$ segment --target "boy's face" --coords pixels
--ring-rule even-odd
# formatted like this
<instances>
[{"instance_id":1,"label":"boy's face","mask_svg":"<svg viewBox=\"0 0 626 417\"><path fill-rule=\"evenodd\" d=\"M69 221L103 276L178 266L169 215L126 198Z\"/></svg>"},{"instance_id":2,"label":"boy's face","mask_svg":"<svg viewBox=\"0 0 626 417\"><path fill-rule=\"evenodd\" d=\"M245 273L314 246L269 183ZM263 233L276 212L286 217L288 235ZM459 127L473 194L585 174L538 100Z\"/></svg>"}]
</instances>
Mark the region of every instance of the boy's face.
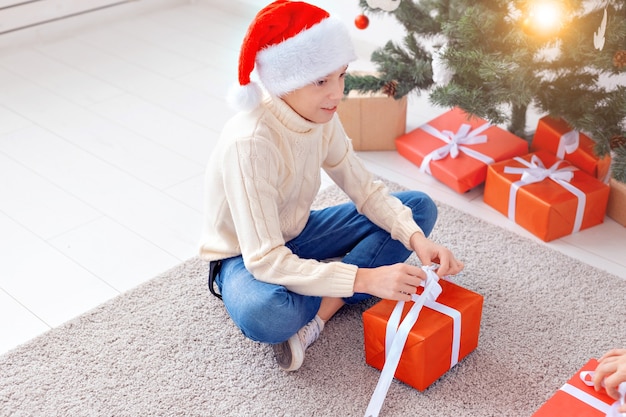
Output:
<instances>
[{"instance_id":1,"label":"boy's face","mask_svg":"<svg viewBox=\"0 0 626 417\"><path fill-rule=\"evenodd\" d=\"M282 99L295 111L304 118L315 123L326 123L332 119L343 96L344 84L344 79L347 66L346 66L320 79L313 83L282 96Z\"/></svg>"}]
</instances>

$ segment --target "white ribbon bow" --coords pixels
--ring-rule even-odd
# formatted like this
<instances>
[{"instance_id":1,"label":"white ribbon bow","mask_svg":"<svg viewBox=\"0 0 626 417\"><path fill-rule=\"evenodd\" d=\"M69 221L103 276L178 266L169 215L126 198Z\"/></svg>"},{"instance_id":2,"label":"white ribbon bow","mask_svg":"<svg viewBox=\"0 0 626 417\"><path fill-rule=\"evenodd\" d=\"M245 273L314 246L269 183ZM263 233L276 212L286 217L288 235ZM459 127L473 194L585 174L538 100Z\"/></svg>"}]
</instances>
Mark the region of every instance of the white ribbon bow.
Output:
<instances>
[{"instance_id":1,"label":"white ribbon bow","mask_svg":"<svg viewBox=\"0 0 626 417\"><path fill-rule=\"evenodd\" d=\"M542 180L549 178L555 181L565 181L569 182L573 177L573 172L577 168L570 166L559 169L559 165L564 161L560 160L556 162L549 168L546 168L542 161L537 155L533 155L530 162L518 157L513 158L518 162L526 166L526 168L508 167L503 168L505 173L522 175L521 179L527 184L544 181Z\"/></svg>"},{"instance_id":2,"label":"white ribbon bow","mask_svg":"<svg viewBox=\"0 0 626 417\"><path fill-rule=\"evenodd\" d=\"M508 217L515 222L516 198L518 189L522 186L542 181L548 178L560 185L572 193L577 197L578 201L575 219L572 233L579 231L581 227L586 203L586 194L577 188L570 184L570 182L574 175L573 173L577 168L570 166L558 169L559 165L564 161L560 160L553 164L550 168L546 168L541 160L538 156L533 155L530 162L518 157L513 158L518 162L524 165L527 168L505 166L504 173L513 174L521 174L521 179L512 184L509 196Z\"/></svg>"},{"instance_id":3,"label":"white ribbon bow","mask_svg":"<svg viewBox=\"0 0 626 417\"><path fill-rule=\"evenodd\" d=\"M481 133L491 127L491 124L487 123L473 130L469 124L462 124L456 133L448 130L440 131L428 124L422 125L420 128L429 134L447 143L446 145L436 149L425 156L420 166L421 171L430 174L430 161L443 159L449 155L453 158L457 158L460 151L483 162L488 165L495 162L492 158L463 145L473 145L487 142L488 138L487 135L481 135Z\"/></svg>"},{"instance_id":4,"label":"white ribbon bow","mask_svg":"<svg viewBox=\"0 0 626 417\"><path fill-rule=\"evenodd\" d=\"M557 150L556 155L559 159L564 159L566 154L571 154L579 148L580 140L580 132L572 130L562 135L560 138Z\"/></svg>"},{"instance_id":5,"label":"white ribbon bow","mask_svg":"<svg viewBox=\"0 0 626 417\"><path fill-rule=\"evenodd\" d=\"M437 297L441 294L442 288L438 282L439 278L435 272L436 266L423 266L422 269L426 272L427 277L424 283L424 290L421 295L413 294L412 299L414 303L402 322L400 321L405 301L398 301L387 323L385 343L385 362L380 377L365 414L366 417L378 416L393 378L410 331L417 320L421 309L425 306L450 316L453 318L453 339L451 367L457 363L459 358L460 335L461 331L461 315L457 310L436 302Z\"/></svg>"},{"instance_id":6,"label":"white ribbon bow","mask_svg":"<svg viewBox=\"0 0 626 417\"><path fill-rule=\"evenodd\" d=\"M610 406L594 397L575 387L569 384L566 384L560 389L577 398L596 409L606 414L606 417L626 417L626 413L622 413L618 412L618 408L626 404L626 382L621 382L618 387L620 398ZM593 381L594 371L582 371L579 376L585 385L590 386L594 386ZM602 382L602 386L604 386L604 382Z\"/></svg>"}]
</instances>

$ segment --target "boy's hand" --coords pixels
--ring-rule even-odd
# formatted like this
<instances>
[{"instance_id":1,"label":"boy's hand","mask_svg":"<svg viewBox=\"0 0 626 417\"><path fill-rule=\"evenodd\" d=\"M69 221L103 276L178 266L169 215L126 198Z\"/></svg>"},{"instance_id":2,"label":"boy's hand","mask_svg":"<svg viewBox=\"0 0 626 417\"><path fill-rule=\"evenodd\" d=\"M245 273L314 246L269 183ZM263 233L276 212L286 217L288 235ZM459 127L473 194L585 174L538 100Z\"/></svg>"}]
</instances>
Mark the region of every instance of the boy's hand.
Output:
<instances>
[{"instance_id":1,"label":"boy's hand","mask_svg":"<svg viewBox=\"0 0 626 417\"><path fill-rule=\"evenodd\" d=\"M426 278L426 272L420 267L403 263L375 268L359 268L355 277L354 292L366 293L385 299L404 301L411 301L411 295L417 293L417 288ZM458 274L464 267L463 263L455 258L448 249L433 242L420 233L415 233L411 238L411 246L424 266L435 262L440 265L436 273L441 277Z\"/></svg>"},{"instance_id":2,"label":"boy's hand","mask_svg":"<svg viewBox=\"0 0 626 417\"><path fill-rule=\"evenodd\" d=\"M595 389L599 391L604 381L605 388L608 395L615 399L619 399L618 387L620 383L626 381L626 349L612 349L601 357L595 371L593 380ZM626 412L626 407L621 407L620 412Z\"/></svg>"},{"instance_id":3,"label":"boy's hand","mask_svg":"<svg viewBox=\"0 0 626 417\"><path fill-rule=\"evenodd\" d=\"M420 233L414 233L410 238L411 247L423 265L429 265L435 262L440 265L436 272L441 277L449 275L455 275L462 271L464 267L463 262L457 260L449 249L430 240Z\"/></svg>"},{"instance_id":4,"label":"boy's hand","mask_svg":"<svg viewBox=\"0 0 626 417\"><path fill-rule=\"evenodd\" d=\"M403 263L399 263L393 265L377 267L378 268L359 268L355 277L354 292L366 293L380 298L393 300L406 301L411 301L411 295L416 293L417 289L426 278L426 273L420 267Z\"/></svg>"}]
</instances>

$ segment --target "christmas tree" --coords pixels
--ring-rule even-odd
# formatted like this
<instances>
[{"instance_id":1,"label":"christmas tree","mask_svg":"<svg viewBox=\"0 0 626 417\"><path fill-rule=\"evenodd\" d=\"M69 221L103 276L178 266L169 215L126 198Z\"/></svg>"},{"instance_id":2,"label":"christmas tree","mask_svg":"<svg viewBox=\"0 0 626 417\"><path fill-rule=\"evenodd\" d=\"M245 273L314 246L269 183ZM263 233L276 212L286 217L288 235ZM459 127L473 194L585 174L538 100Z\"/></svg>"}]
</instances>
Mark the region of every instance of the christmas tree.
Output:
<instances>
[{"instance_id":1,"label":"christmas tree","mask_svg":"<svg viewBox=\"0 0 626 417\"><path fill-rule=\"evenodd\" d=\"M346 90L374 91L395 82L393 92L396 99L411 92L428 93L431 103L444 107L458 107L495 124L506 125L509 131L528 139L527 115L530 110L565 119L574 129L586 132L596 143L596 153L601 156L611 153L614 161L613 177L626 183L626 2L622 0L587 1L573 0L359 0L365 14L387 13L393 15L405 29L406 35L401 43L390 41L373 53L371 58L378 70L377 77L350 76L346 81Z\"/></svg>"}]
</instances>

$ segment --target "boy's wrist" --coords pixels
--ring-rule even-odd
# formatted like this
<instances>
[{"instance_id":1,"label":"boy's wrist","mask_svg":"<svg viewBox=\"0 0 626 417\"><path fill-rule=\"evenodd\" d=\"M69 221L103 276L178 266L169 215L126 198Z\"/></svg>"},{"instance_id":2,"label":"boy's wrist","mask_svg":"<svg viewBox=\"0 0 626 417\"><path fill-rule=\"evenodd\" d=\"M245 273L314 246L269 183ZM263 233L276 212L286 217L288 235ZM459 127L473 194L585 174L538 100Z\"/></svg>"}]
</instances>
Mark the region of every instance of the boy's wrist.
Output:
<instances>
[{"instance_id":1,"label":"boy's wrist","mask_svg":"<svg viewBox=\"0 0 626 417\"><path fill-rule=\"evenodd\" d=\"M422 243L428 239L422 232L416 232L411 235L410 240L410 245L414 252L415 252L420 245Z\"/></svg>"}]
</instances>

